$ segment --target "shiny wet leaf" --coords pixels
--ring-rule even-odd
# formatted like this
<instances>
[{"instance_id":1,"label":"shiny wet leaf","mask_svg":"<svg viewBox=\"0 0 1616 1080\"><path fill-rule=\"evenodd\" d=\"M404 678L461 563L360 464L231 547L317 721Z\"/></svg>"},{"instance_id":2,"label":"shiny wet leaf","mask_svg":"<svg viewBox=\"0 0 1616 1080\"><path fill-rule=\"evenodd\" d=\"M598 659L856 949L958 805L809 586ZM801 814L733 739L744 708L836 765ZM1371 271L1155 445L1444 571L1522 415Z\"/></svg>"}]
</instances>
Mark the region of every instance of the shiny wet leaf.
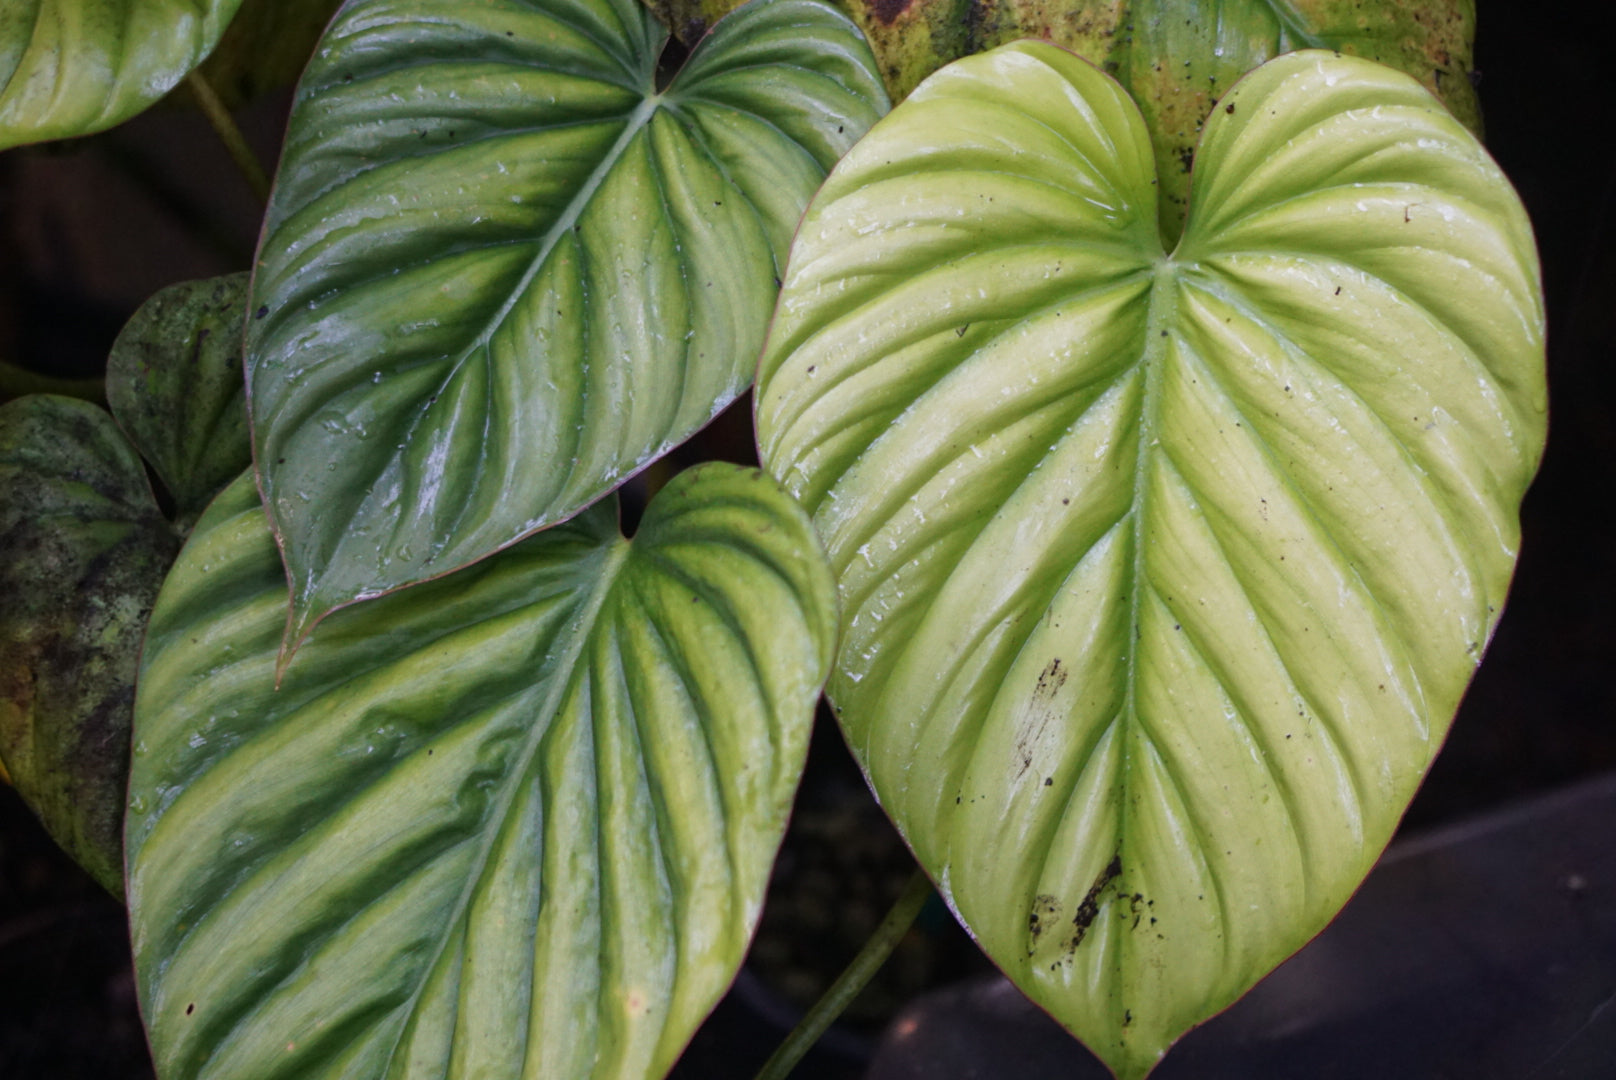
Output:
<instances>
[{"instance_id":1,"label":"shiny wet leaf","mask_svg":"<svg viewBox=\"0 0 1616 1080\"><path fill-rule=\"evenodd\" d=\"M632 542L619 536L611 501L458 573L336 614L319 626L277 689L275 668L287 604L285 577L250 476L228 489L203 517L158 599L142 664L129 804L130 904L140 996L159 1072L166 1080L367 1077L637 1078L662 1076L734 976L749 941L801 768L835 633L834 588L807 516L762 472L715 464L679 476L652 501Z\"/></svg>"},{"instance_id":2,"label":"shiny wet leaf","mask_svg":"<svg viewBox=\"0 0 1616 1080\"><path fill-rule=\"evenodd\" d=\"M887 105L863 38L847 19L816 0L764 0L737 11L703 41L664 89L656 81L666 31L633 0L536 0L473 6L454 0L361 0L346 6L326 35L299 89L253 283L247 357L258 470L293 583L290 647L328 610L451 571L579 511L699 428L749 385L793 227L825 172Z\"/></svg>"}]
</instances>

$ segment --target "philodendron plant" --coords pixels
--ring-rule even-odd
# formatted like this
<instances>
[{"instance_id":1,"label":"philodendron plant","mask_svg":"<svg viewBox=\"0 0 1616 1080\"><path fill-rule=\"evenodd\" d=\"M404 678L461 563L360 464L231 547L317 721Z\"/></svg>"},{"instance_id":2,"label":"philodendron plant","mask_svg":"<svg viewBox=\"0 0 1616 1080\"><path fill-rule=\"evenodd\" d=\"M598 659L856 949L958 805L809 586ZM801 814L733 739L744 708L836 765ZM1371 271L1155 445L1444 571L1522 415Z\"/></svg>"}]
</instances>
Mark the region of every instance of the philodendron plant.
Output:
<instances>
[{"instance_id":1,"label":"philodendron plant","mask_svg":"<svg viewBox=\"0 0 1616 1080\"><path fill-rule=\"evenodd\" d=\"M327 28L300 82L252 274L155 297L120 338L108 382L114 420L87 403L26 397L0 408L0 582L22 601L0 612L0 756L60 839L129 903L141 1004L160 1078L661 1077L744 958L823 688L872 787L940 893L996 965L1124 1078L1144 1077L1181 1033L1227 1006L1333 917L1386 844L1437 748L1499 616L1518 546L1517 510L1544 442L1543 314L1532 233L1516 196L1471 132L1428 88L1446 71L1463 121L1476 119L1465 73L1471 10L1460 0L1417 3L1427 35L1406 49L1406 4L1229 4L1210 25L1195 0L1116 3L1103 49L1086 3L1044 23L1066 45L1016 40L917 75L963 51L941 41L938 14L787 0L658 8L689 40L688 59L633 0L348 0ZM80 84L38 25L78 25L149 88L173 84L204 52L234 5L185 5L163 50L106 38L126 3L33 0L35 22L0 16L0 146L91 129L130 109L123 85ZM689 436L754 383L760 471L710 463L658 491L631 539L618 531L614 488ZM127 767L124 848L114 830ZM168 491L153 498L141 455Z\"/></svg>"}]
</instances>

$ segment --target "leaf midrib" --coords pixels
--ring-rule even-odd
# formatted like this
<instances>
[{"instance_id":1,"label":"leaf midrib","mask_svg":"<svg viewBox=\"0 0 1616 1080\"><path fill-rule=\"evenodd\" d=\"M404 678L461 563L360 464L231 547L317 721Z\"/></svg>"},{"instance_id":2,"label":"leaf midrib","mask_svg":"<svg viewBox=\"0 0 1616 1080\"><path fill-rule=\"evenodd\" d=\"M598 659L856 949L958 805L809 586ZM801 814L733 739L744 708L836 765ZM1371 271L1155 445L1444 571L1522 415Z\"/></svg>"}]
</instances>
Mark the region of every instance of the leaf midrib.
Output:
<instances>
[{"instance_id":1,"label":"leaf midrib","mask_svg":"<svg viewBox=\"0 0 1616 1080\"><path fill-rule=\"evenodd\" d=\"M560 707L576 681L580 659L593 638L601 612L612 592L631 553L632 543L619 536L607 540L593 587L561 633L571 638L551 670L556 673L521 747L510 757L511 765L498 785L477 852L468 869L465 885L443 923L443 929L429 960L420 967L420 976L400 1012L402 1020L388 1053L384 1075L390 1075L424 991L474 899L482 887L493 849L498 844L504 822L508 819L522 777L526 776L542 747Z\"/></svg>"},{"instance_id":2,"label":"leaf midrib","mask_svg":"<svg viewBox=\"0 0 1616 1080\"><path fill-rule=\"evenodd\" d=\"M630 112L623 131L555 221L540 239L539 248L521 278L486 324L450 363L431 395L418 407L400 442L405 446L412 445L436 402L447 394L450 386L473 356L485 349L548 262L557 244L573 227L631 146L664 105L663 94L649 94ZM287 664L314 628L334 608L315 614L322 585L330 569L304 587L296 589L282 649ZM395 449L386 460L397 461L405 451ZM402 586L395 585L384 591L391 592ZM438 572L445 573L458 567L448 567Z\"/></svg>"},{"instance_id":3,"label":"leaf midrib","mask_svg":"<svg viewBox=\"0 0 1616 1080\"><path fill-rule=\"evenodd\" d=\"M1116 883L1132 873L1132 859L1122 860L1128 837L1129 790L1135 765L1132 734L1143 729L1139 716L1137 696L1141 610L1148 587L1145 555L1151 466L1159 439L1163 368L1177 314L1177 293L1180 268L1172 255L1162 254L1155 259L1139 363L1144 376L1134 473L1130 528L1132 548L1127 596L1128 607L1124 701L1118 715L1120 768L1117 783L1116 856L1120 870L1112 885L1124 893L1129 890ZM1113 953L1113 1007L1119 1012L1125 1009L1127 995L1124 980L1127 966L1124 957L1129 939L1124 937Z\"/></svg>"},{"instance_id":4,"label":"leaf midrib","mask_svg":"<svg viewBox=\"0 0 1616 1080\"><path fill-rule=\"evenodd\" d=\"M628 116L624 130L539 241L539 248L520 280L510 291L506 299L485 325L455 359L439 385L440 394L447 388L471 356L487 346L516 305L527 293L534 279L546 265L557 244L576 224L601 186L620 162L630 146L663 105L662 95L654 94L644 98ZM424 418L426 409L419 416Z\"/></svg>"}]
</instances>

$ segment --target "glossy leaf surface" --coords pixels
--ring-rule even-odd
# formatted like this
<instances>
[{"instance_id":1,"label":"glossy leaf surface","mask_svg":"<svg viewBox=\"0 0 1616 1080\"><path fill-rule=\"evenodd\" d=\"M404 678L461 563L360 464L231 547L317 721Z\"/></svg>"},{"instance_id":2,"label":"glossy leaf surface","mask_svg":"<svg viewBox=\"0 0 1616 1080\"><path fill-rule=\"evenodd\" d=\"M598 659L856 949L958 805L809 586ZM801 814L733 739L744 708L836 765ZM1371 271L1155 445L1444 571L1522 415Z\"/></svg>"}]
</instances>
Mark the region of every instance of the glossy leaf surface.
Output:
<instances>
[{"instance_id":1,"label":"glossy leaf surface","mask_svg":"<svg viewBox=\"0 0 1616 1080\"><path fill-rule=\"evenodd\" d=\"M717 464L679 476L653 500L632 543L617 536L611 501L458 573L337 614L320 626L276 691L275 668L286 603L285 578L250 478L230 487L203 517L161 595L143 656L129 812L130 906L142 1005L163 1079L373 1077L637 1078L661 1076L731 980L749 941L804 758L811 718L834 642L834 587L807 516L762 472Z\"/></svg>"},{"instance_id":2,"label":"glossy leaf surface","mask_svg":"<svg viewBox=\"0 0 1616 1080\"><path fill-rule=\"evenodd\" d=\"M122 329L107 360L107 397L113 413L169 490L181 528L188 528L214 496L251 464L241 354L248 275L243 273L169 286L152 296Z\"/></svg>"},{"instance_id":3,"label":"glossy leaf surface","mask_svg":"<svg viewBox=\"0 0 1616 1080\"><path fill-rule=\"evenodd\" d=\"M0 149L27 143L86 134L108 128L140 112L173 87L213 49L242 0L8 0L0 10Z\"/></svg>"},{"instance_id":4,"label":"glossy leaf surface","mask_svg":"<svg viewBox=\"0 0 1616 1080\"><path fill-rule=\"evenodd\" d=\"M123 894L122 828L134 680L145 622L179 542L154 503L140 460L104 409L75 399L31 395L0 407L0 755L13 783L56 841L114 895Z\"/></svg>"},{"instance_id":5,"label":"glossy leaf surface","mask_svg":"<svg viewBox=\"0 0 1616 1080\"><path fill-rule=\"evenodd\" d=\"M452 570L578 511L702 425L749 384L793 227L825 171L886 107L865 43L851 22L815 0L774 0L739 10L703 42L664 92L653 85L665 31L633 0L523 0L473 7L455 0L364 0L347 5L328 33L300 88L254 281L247 362L258 468L293 583L293 643L329 609Z\"/></svg>"},{"instance_id":6,"label":"glossy leaf surface","mask_svg":"<svg viewBox=\"0 0 1616 1080\"><path fill-rule=\"evenodd\" d=\"M839 164L804 218L759 376L758 435L766 464L812 511L840 580L844 642L828 692L883 804L990 956L1124 1077L1142 1076L1181 1032L1219 1011L1324 925L1380 853L1440 742L1502 604L1517 550L1517 507L1542 451L1545 404L1542 311L1532 234L1515 194L1473 137L1409 77L1364 61L1307 51L1270 62L1237 85L1212 116L1198 157L1187 231L1171 255L1159 245L1150 141L1123 88L1085 62L1049 45L1021 43L959 62L928 80Z\"/></svg>"}]
</instances>

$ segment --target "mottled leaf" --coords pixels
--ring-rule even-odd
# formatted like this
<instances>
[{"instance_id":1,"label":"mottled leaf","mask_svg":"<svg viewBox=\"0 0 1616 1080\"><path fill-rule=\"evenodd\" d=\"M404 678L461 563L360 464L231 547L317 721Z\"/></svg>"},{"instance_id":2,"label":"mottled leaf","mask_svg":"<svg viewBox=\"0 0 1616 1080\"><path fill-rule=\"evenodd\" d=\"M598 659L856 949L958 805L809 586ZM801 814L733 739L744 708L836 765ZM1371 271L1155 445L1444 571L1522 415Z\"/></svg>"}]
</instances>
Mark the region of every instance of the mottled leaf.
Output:
<instances>
[{"instance_id":1,"label":"mottled leaf","mask_svg":"<svg viewBox=\"0 0 1616 1080\"><path fill-rule=\"evenodd\" d=\"M1181 1032L1225 1007L1332 918L1382 849L1440 742L1502 605L1518 546L1517 507L1542 451L1545 403L1542 311L1533 237L1516 195L1471 134L1409 77L1362 60L1306 51L1265 64L1223 97L1198 154L1187 231L1170 255L1159 245L1151 150L1142 118L1121 87L1089 64L1048 44L1019 43L957 63L922 85L839 164L805 215L759 374L758 427L765 463L813 513L840 582L844 642L828 692L883 804L989 955L1124 1077L1141 1077Z\"/></svg>"},{"instance_id":2,"label":"mottled leaf","mask_svg":"<svg viewBox=\"0 0 1616 1080\"><path fill-rule=\"evenodd\" d=\"M738 11L702 43L665 91L653 84L665 33L633 0L519 0L471 7L456 0L358 0L338 15L300 87L255 276L248 342L249 392L262 485L293 583L292 646L327 610L452 570L578 511L702 425L749 384L793 227L824 172L886 106L859 31L818 0L765 0Z\"/></svg>"},{"instance_id":3,"label":"mottled leaf","mask_svg":"<svg viewBox=\"0 0 1616 1080\"><path fill-rule=\"evenodd\" d=\"M0 754L15 786L56 841L112 893L122 895L123 871L121 834L135 673L146 619L179 542L154 503L140 460L102 408L74 399L34 395L0 407Z\"/></svg>"},{"instance_id":4,"label":"mottled leaf","mask_svg":"<svg viewBox=\"0 0 1616 1080\"><path fill-rule=\"evenodd\" d=\"M179 526L187 529L214 496L252 463L240 356L248 276L243 273L168 286L150 298L123 328L112 349L107 366L107 396L114 415L174 498Z\"/></svg>"},{"instance_id":5,"label":"mottled leaf","mask_svg":"<svg viewBox=\"0 0 1616 1080\"><path fill-rule=\"evenodd\" d=\"M106 129L138 113L171 89L213 49L242 0L8 0L0 10L0 149L26 143L81 135Z\"/></svg>"},{"instance_id":6,"label":"mottled leaf","mask_svg":"<svg viewBox=\"0 0 1616 1080\"><path fill-rule=\"evenodd\" d=\"M312 635L277 691L274 677L288 589L250 477L227 490L202 518L157 603L142 664L129 809L130 909L142 1006L163 1080L364 1077L637 1078L662 1076L735 974L752 932L805 754L811 717L835 639L834 588L807 516L762 472L714 464L676 478L651 504L632 543L617 536L611 500L458 573L333 615Z\"/></svg>"}]
</instances>

